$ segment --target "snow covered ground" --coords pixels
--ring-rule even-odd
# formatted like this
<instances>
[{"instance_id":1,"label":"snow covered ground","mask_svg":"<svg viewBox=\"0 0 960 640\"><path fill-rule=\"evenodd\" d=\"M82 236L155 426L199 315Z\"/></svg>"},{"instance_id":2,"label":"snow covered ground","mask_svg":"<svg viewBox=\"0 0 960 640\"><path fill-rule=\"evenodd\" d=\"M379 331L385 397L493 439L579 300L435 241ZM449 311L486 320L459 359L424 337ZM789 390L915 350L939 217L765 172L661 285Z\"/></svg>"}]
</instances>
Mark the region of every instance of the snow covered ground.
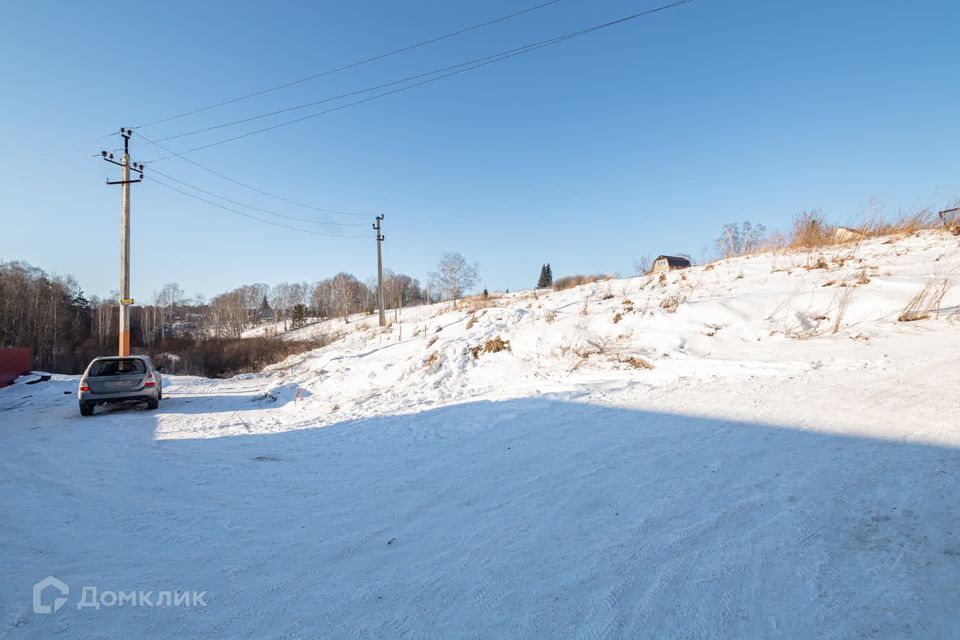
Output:
<instances>
[{"instance_id":1,"label":"snow covered ground","mask_svg":"<svg viewBox=\"0 0 960 640\"><path fill-rule=\"evenodd\" d=\"M98 409L94 418L79 418L72 377L0 390L0 533L5 547L0 572L0 628L2 637L345 637L956 638L960 613L960 287L947 290L937 314L915 322L896 321L909 300L927 284L960 278L960 244L954 236L925 232L894 241L875 240L821 252L749 256L652 278L603 281L563 292L521 292L490 301L407 309L386 332L372 318L316 324L302 332L345 332L343 339L255 374L224 380L172 377L159 411ZM106 592L154 591L203 592L206 606L79 606L85 585ZM33 612L32 585L51 574L70 587L65 605L52 614ZM483 345L499 336L510 349L484 353Z\"/></svg>"}]
</instances>

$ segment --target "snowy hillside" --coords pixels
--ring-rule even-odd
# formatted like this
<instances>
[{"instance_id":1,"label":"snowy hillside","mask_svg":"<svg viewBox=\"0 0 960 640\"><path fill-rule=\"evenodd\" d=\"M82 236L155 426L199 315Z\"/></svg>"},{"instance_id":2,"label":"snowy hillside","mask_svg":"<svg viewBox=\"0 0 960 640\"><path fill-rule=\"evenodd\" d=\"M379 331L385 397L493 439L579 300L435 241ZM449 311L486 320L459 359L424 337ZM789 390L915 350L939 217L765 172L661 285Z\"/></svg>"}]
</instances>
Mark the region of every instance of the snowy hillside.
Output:
<instances>
[{"instance_id":1,"label":"snowy hillside","mask_svg":"<svg viewBox=\"0 0 960 640\"><path fill-rule=\"evenodd\" d=\"M907 358L920 344L947 347L960 327L960 286L946 290L938 317L911 323L896 320L910 300L929 283L934 288L960 279L960 252L956 238L933 231L894 242L876 240L814 252L744 257L670 273L662 280L650 276L593 283L562 292L526 291L492 299L440 304L388 313L392 326L380 331L374 316L328 321L286 334L289 339L344 335L333 344L267 369L263 375L243 376L227 384L238 391L265 392L291 399L299 388L302 397L279 410L273 405L245 413L240 431L201 420L190 424L160 417L160 437L193 437L245 432L247 427L270 431L319 425L482 398L498 400L551 393L594 394L608 386L633 388L635 394L734 380L789 380L801 374L886 369L890 357ZM474 354L470 351L498 337L510 345L507 351ZM198 391L223 382L199 380L181 382L180 392Z\"/></svg>"},{"instance_id":2,"label":"snowy hillside","mask_svg":"<svg viewBox=\"0 0 960 640\"><path fill-rule=\"evenodd\" d=\"M960 241L944 233L923 232L902 239L878 239L810 253L762 254L654 276L599 282L560 292L529 292L403 310L386 331L371 317L318 323L294 333L343 335L330 345L249 375L223 380L171 377L158 412L99 408L94 418L78 417L74 378L0 390L0 535L6 542L0 597L3 637L352 637L945 638L956 633L960 596L960 285ZM206 607L76 607L87 584L106 590L206 590ZM71 587L65 608L49 615L31 612L31 587L50 574ZM918 316L942 293L923 320L898 321L910 301L926 287Z\"/></svg>"}]
</instances>

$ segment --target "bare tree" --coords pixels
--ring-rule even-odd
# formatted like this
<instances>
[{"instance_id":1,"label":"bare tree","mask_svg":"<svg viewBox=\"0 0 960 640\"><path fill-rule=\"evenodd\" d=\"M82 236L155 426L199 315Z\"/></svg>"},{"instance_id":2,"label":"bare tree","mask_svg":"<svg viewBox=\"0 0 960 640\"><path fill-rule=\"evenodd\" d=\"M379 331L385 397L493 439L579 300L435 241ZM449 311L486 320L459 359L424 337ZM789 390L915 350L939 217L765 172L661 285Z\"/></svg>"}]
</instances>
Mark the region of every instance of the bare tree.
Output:
<instances>
[{"instance_id":1,"label":"bare tree","mask_svg":"<svg viewBox=\"0 0 960 640\"><path fill-rule=\"evenodd\" d=\"M634 270L636 275L646 275L652 268L652 260L650 256L645 254L634 261Z\"/></svg>"},{"instance_id":2,"label":"bare tree","mask_svg":"<svg viewBox=\"0 0 960 640\"><path fill-rule=\"evenodd\" d=\"M347 322L350 314L363 308L366 301L368 291L367 287L354 276L341 271L330 280L332 305L335 312Z\"/></svg>"},{"instance_id":3,"label":"bare tree","mask_svg":"<svg viewBox=\"0 0 960 640\"><path fill-rule=\"evenodd\" d=\"M154 295L154 302L156 306L160 308L159 320L161 340L165 339L166 335L166 328L168 324L172 323L176 306L182 303L185 297L183 290L178 283L167 283L162 287L160 291Z\"/></svg>"},{"instance_id":4,"label":"bare tree","mask_svg":"<svg viewBox=\"0 0 960 640\"><path fill-rule=\"evenodd\" d=\"M330 279L325 279L314 284L310 296L310 305L313 309L313 313L318 317L323 318L329 317L335 313L334 309L332 289L332 283Z\"/></svg>"},{"instance_id":5,"label":"bare tree","mask_svg":"<svg viewBox=\"0 0 960 640\"><path fill-rule=\"evenodd\" d=\"M435 272L431 273L430 277L432 285L431 289L435 288L443 299L451 299L455 302L469 289L475 285L478 278L478 265L469 265L462 255L458 253L446 253L443 254Z\"/></svg>"},{"instance_id":6,"label":"bare tree","mask_svg":"<svg viewBox=\"0 0 960 640\"><path fill-rule=\"evenodd\" d=\"M285 282L274 286L271 291L270 300L270 304L278 318L283 320L283 328L285 332L288 328L288 324L289 312L293 305L291 303L291 285Z\"/></svg>"},{"instance_id":7,"label":"bare tree","mask_svg":"<svg viewBox=\"0 0 960 640\"><path fill-rule=\"evenodd\" d=\"M716 241L717 249L723 258L728 258L743 255L757 251L762 247L766 238L766 227L761 224L753 225L748 220L741 224L733 223L724 225Z\"/></svg>"}]
</instances>

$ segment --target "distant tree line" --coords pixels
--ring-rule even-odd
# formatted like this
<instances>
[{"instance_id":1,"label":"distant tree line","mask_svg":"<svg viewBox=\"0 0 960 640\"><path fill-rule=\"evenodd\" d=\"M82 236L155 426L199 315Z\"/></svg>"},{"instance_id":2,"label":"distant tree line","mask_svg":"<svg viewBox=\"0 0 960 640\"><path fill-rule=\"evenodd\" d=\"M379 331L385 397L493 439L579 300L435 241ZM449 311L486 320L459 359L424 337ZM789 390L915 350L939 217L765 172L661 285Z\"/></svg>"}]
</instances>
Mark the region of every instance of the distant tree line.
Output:
<instances>
[{"instance_id":1,"label":"distant tree line","mask_svg":"<svg viewBox=\"0 0 960 640\"><path fill-rule=\"evenodd\" d=\"M178 283L165 284L147 304L137 304L131 308L131 344L135 351L161 352L166 348L174 352L185 344L207 340L240 339L248 329L262 324L264 306L270 310L269 317L285 330L304 325L309 321L333 318L348 320L353 314L372 313L376 308L376 280L365 283L352 274L342 272L314 283L282 283L272 286L260 283L244 285L206 300L202 297L188 298ZM87 297L73 277L52 275L24 262L0 263L0 347L27 347L33 350L35 368L76 374L95 356L115 352L118 333L118 296L115 291L107 298ZM451 299L461 295L465 286L472 286L475 275L445 271L445 276L432 281L433 293L429 292L416 278L387 269L383 272L385 301L388 308L420 305L430 300Z\"/></svg>"}]
</instances>

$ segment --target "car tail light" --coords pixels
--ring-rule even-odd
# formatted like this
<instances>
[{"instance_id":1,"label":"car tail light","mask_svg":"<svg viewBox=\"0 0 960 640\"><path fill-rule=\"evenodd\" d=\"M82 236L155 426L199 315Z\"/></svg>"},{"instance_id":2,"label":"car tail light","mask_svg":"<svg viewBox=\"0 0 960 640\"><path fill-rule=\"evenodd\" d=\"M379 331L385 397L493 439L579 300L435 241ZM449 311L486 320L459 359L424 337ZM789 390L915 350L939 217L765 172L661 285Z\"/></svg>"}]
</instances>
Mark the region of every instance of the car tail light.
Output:
<instances>
[{"instance_id":1,"label":"car tail light","mask_svg":"<svg viewBox=\"0 0 960 640\"><path fill-rule=\"evenodd\" d=\"M78 389L82 392L90 391L89 386L85 385L81 385Z\"/></svg>"},{"instance_id":2,"label":"car tail light","mask_svg":"<svg viewBox=\"0 0 960 640\"><path fill-rule=\"evenodd\" d=\"M144 387L154 387L156 384L152 374L148 374L146 378L145 377Z\"/></svg>"}]
</instances>

